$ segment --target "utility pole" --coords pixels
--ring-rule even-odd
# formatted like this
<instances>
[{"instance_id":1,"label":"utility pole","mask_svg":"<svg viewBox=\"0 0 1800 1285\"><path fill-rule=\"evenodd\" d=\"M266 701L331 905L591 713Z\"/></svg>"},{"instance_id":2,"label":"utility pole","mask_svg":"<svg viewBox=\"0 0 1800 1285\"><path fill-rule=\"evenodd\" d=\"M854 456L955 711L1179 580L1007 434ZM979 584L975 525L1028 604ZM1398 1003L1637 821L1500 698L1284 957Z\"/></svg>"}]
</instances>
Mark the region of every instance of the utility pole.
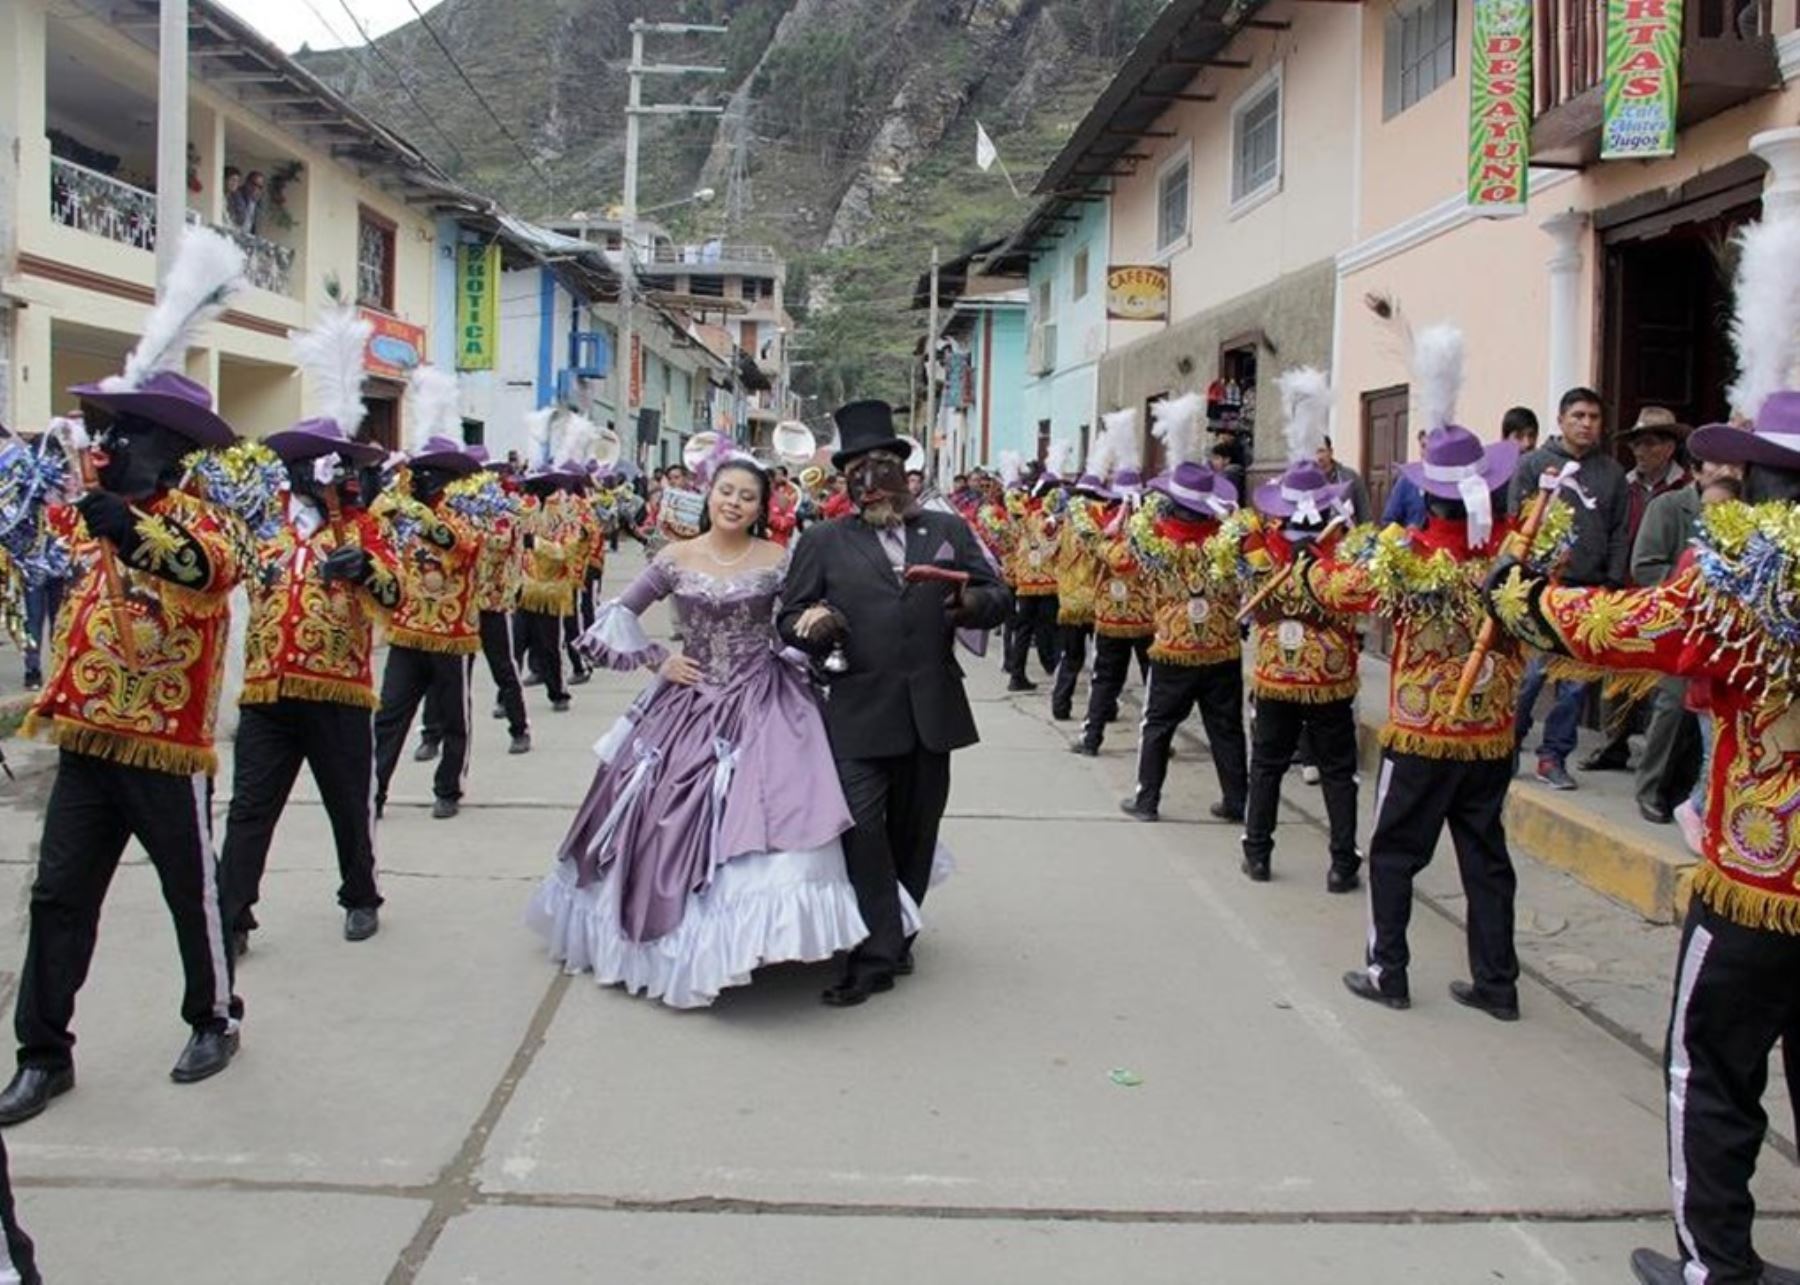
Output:
<instances>
[{"instance_id":1,"label":"utility pole","mask_svg":"<svg viewBox=\"0 0 1800 1285\"><path fill-rule=\"evenodd\" d=\"M937 479L938 452L936 444L937 404L937 345L939 321L939 248L934 244L931 253L928 333L925 352L927 377L926 414L927 422L922 444L926 455L926 477L935 483Z\"/></svg>"},{"instance_id":2,"label":"utility pole","mask_svg":"<svg viewBox=\"0 0 1800 1285\"><path fill-rule=\"evenodd\" d=\"M158 286L167 280L186 220L188 87L188 0L162 0L160 9L157 128L157 222L156 257Z\"/></svg>"},{"instance_id":3,"label":"utility pole","mask_svg":"<svg viewBox=\"0 0 1800 1285\"><path fill-rule=\"evenodd\" d=\"M645 106L640 95L643 75L723 74L726 68L710 66L650 65L644 63L644 34L724 34L726 26L636 21L631 23L632 48L629 68L625 168L621 223L622 263L621 284L620 361L625 371L621 399L622 421L635 438L637 431L637 362L634 354L637 238L636 232L639 155L639 120L643 115L723 114L723 108L674 104ZM637 452L642 463L645 448L640 442Z\"/></svg>"}]
</instances>

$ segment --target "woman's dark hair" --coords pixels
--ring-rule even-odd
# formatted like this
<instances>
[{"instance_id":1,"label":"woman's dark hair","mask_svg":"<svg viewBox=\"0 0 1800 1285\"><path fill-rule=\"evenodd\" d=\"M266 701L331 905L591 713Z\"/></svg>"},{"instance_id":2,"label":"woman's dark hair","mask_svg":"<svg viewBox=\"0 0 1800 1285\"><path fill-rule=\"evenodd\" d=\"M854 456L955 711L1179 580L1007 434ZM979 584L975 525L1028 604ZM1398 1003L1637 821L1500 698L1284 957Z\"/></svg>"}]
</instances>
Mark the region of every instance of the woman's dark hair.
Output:
<instances>
[{"instance_id":1,"label":"woman's dark hair","mask_svg":"<svg viewBox=\"0 0 1800 1285\"><path fill-rule=\"evenodd\" d=\"M719 465L708 480L705 494L708 503L703 504L699 527L699 531L703 534L710 530L710 496L719 478L734 470L755 477L760 491L757 514L748 531L755 538L765 538L769 527L772 485L769 473L750 459L733 458Z\"/></svg>"}]
</instances>

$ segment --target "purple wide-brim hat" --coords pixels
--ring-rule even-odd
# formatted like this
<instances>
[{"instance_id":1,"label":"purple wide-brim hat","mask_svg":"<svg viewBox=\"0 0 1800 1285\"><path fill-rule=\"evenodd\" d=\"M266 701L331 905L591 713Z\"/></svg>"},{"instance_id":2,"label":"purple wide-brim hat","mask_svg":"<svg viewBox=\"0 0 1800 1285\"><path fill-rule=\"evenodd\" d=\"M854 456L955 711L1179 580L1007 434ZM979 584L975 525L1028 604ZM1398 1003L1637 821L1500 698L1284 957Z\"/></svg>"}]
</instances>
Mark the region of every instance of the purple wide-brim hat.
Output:
<instances>
[{"instance_id":1,"label":"purple wide-brim hat","mask_svg":"<svg viewBox=\"0 0 1800 1285\"><path fill-rule=\"evenodd\" d=\"M477 471L482 465L461 443L447 437L434 435L428 438L420 450L409 457L409 462L412 466L434 468L463 475Z\"/></svg>"},{"instance_id":2,"label":"purple wide-brim hat","mask_svg":"<svg viewBox=\"0 0 1800 1285\"><path fill-rule=\"evenodd\" d=\"M204 386L180 374L166 371L152 376L136 389L110 392L103 382L70 387L69 393L82 401L115 413L135 415L171 430L205 447L225 447L236 441L238 434L214 411L211 394Z\"/></svg>"},{"instance_id":3,"label":"purple wide-brim hat","mask_svg":"<svg viewBox=\"0 0 1800 1285\"><path fill-rule=\"evenodd\" d=\"M1280 477L1261 484L1254 493L1254 505L1263 514L1278 517L1292 517L1300 513L1308 520L1327 518L1340 507L1349 488L1348 483L1331 484L1317 465L1309 461L1302 461L1291 465Z\"/></svg>"},{"instance_id":4,"label":"purple wide-brim hat","mask_svg":"<svg viewBox=\"0 0 1800 1285\"><path fill-rule=\"evenodd\" d=\"M1709 463L1753 465L1800 472L1800 391L1783 390L1770 395L1757 413L1754 426L1746 427L1730 424L1711 424L1694 431L1687 440L1687 449L1698 459Z\"/></svg>"},{"instance_id":5,"label":"purple wide-brim hat","mask_svg":"<svg viewBox=\"0 0 1800 1285\"><path fill-rule=\"evenodd\" d=\"M1110 501L1118 498L1117 492L1111 488L1099 477L1093 474L1082 474L1072 488L1077 492L1092 497Z\"/></svg>"},{"instance_id":6,"label":"purple wide-brim hat","mask_svg":"<svg viewBox=\"0 0 1800 1285\"><path fill-rule=\"evenodd\" d=\"M1144 479L1140 470L1127 468L1118 470L1111 479L1112 489L1121 495L1139 496L1144 488Z\"/></svg>"},{"instance_id":7,"label":"purple wide-brim hat","mask_svg":"<svg viewBox=\"0 0 1800 1285\"><path fill-rule=\"evenodd\" d=\"M1484 445L1472 431L1457 425L1447 425L1430 431L1423 460L1401 466L1400 472L1423 491L1439 498L1458 500L1463 498L1462 486L1470 479L1481 478L1490 492L1509 487L1520 459L1516 442L1504 441Z\"/></svg>"},{"instance_id":8,"label":"purple wide-brim hat","mask_svg":"<svg viewBox=\"0 0 1800 1285\"><path fill-rule=\"evenodd\" d=\"M377 444L354 441L346 436L338 423L332 419L314 418L301 421L289 429L272 434L265 440L265 445L286 463L301 462L336 453L355 465L366 466L380 463L386 456L385 448Z\"/></svg>"},{"instance_id":9,"label":"purple wide-brim hat","mask_svg":"<svg viewBox=\"0 0 1800 1285\"><path fill-rule=\"evenodd\" d=\"M1194 462L1183 462L1168 473L1150 481L1149 489L1157 491L1185 509L1200 513L1224 517L1237 507L1237 492L1230 480L1209 468Z\"/></svg>"}]
</instances>

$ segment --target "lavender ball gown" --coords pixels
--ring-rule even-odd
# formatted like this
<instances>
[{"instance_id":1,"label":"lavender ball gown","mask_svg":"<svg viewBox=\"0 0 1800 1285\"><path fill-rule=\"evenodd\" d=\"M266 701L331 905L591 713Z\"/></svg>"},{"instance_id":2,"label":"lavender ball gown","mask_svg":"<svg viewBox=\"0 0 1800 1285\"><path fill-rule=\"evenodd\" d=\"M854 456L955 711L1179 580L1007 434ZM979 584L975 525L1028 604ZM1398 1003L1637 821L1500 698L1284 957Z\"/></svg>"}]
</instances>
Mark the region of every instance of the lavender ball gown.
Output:
<instances>
[{"instance_id":1,"label":"lavender ball gown","mask_svg":"<svg viewBox=\"0 0 1800 1285\"><path fill-rule=\"evenodd\" d=\"M666 555L655 560L620 597L605 606L582 643L598 661L620 671L661 663L668 653L646 636L639 618L653 602L671 595L688 654L705 672L693 687L655 679L596 748L603 761L550 871L529 904L527 923L546 938L550 955L567 968L683 1008L706 1006L727 986L746 984L754 968L773 961L818 961L856 945L866 934L838 839L852 824L803 659L783 651L773 623L785 567L764 568L725 580L678 566ZM906 907L910 931L916 931L916 908Z\"/></svg>"}]
</instances>

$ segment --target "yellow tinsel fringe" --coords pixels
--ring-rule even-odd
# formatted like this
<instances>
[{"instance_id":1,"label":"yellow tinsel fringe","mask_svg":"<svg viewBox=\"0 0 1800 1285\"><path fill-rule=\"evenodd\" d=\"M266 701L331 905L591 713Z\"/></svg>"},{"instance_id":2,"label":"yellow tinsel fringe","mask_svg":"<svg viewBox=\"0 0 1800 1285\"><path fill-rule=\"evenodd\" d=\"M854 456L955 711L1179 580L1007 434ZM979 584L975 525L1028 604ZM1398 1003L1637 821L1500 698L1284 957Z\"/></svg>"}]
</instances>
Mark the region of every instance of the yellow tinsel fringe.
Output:
<instances>
[{"instance_id":1,"label":"yellow tinsel fringe","mask_svg":"<svg viewBox=\"0 0 1800 1285\"><path fill-rule=\"evenodd\" d=\"M1697 868L1693 878L1693 894L1711 909L1737 925L1792 935L1800 935L1800 897L1737 883L1710 862L1704 862Z\"/></svg>"},{"instance_id":2,"label":"yellow tinsel fringe","mask_svg":"<svg viewBox=\"0 0 1800 1285\"><path fill-rule=\"evenodd\" d=\"M1063 608L1058 611L1057 622L1058 626L1080 627L1094 624L1094 614L1091 609L1085 611L1077 609L1074 610Z\"/></svg>"},{"instance_id":3,"label":"yellow tinsel fringe","mask_svg":"<svg viewBox=\"0 0 1800 1285\"><path fill-rule=\"evenodd\" d=\"M563 617L572 613L574 604L574 587L567 584L528 584L522 587L519 596L519 604L521 609L541 614Z\"/></svg>"},{"instance_id":4,"label":"yellow tinsel fringe","mask_svg":"<svg viewBox=\"0 0 1800 1285\"><path fill-rule=\"evenodd\" d=\"M1603 683L1603 694L1610 699L1639 700L1655 691L1665 676L1659 673L1644 671L1620 671L1609 667L1586 664L1566 657L1549 656L1545 672L1555 681L1598 682Z\"/></svg>"},{"instance_id":5,"label":"yellow tinsel fringe","mask_svg":"<svg viewBox=\"0 0 1800 1285\"><path fill-rule=\"evenodd\" d=\"M479 636L473 634L454 637L445 637L407 628L390 626L384 631L390 645L406 647L418 650L446 654L474 654L480 650Z\"/></svg>"},{"instance_id":6,"label":"yellow tinsel fringe","mask_svg":"<svg viewBox=\"0 0 1800 1285\"><path fill-rule=\"evenodd\" d=\"M217 770L217 757L212 749L180 745L51 717L42 719L34 710L23 723L22 734L28 737L42 737L62 749L131 767L159 771L177 775L214 774Z\"/></svg>"},{"instance_id":7,"label":"yellow tinsel fringe","mask_svg":"<svg viewBox=\"0 0 1800 1285\"><path fill-rule=\"evenodd\" d=\"M1154 623L1147 621L1140 623L1118 623L1096 620L1095 631L1100 636L1130 640L1153 637Z\"/></svg>"},{"instance_id":8,"label":"yellow tinsel fringe","mask_svg":"<svg viewBox=\"0 0 1800 1285\"><path fill-rule=\"evenodd\" d=\"M1251 688L1257 698L1301 704L1325 704L1352 698L1359 692L1360 680L1355 678L1329 685L1301 685L1279 684L1252 677Z\"/></svg>"},{"instance_id":9,"label":"yellow tinsel fringe","mask_svg":"<svg viewBox=\"0 0 1800 1285\"><path fill-rule=\"evenodd\" d=\"M1153 645L1148 654L1153 662L1192 667L1238 662L1241 658L1241 650L1222 654L1214 652L1170 651Z\"/></svg>"},{"instance_id":10,"label":"yellow tinsel fringe","mask_svg":"<svg viewBox=\"0 0 1800 1285\"><path fill-rule=\"evenodd\" d=\"M379 698L369 684L346 680L337 680L295 675L285 675L275 679L261 679L245 684L239 700L239 705L254 705L271 704L283 699L339 704L368 709L379 708Z\"/></svg>"},{"instance_id":11,"label":"yellow tinsel fringe","mask_svg":"<svg viewBox=\"0 0 1800 1285\"><path fill-rule=\"evenodd\" d=\"M1022 597L1054 597L1058 594L1055 586L1032 585L1025 585L1015 588L1015 596Z\"/></svg>"},{"instance_id":12,"label":"yellow tinsel fringe","mask_svg":"<svg viewBox=\"0 0 1800 1285\"><path fill-rule=\"evenodd\" d=\"M1510 759L1515 751L1515 735L1510 729L1481 736L1457 737L1399 728L1390 724L1383 728L1379 738L1382 748L1423 758L1464 761Z\"/></svg>"}]
</instances>

